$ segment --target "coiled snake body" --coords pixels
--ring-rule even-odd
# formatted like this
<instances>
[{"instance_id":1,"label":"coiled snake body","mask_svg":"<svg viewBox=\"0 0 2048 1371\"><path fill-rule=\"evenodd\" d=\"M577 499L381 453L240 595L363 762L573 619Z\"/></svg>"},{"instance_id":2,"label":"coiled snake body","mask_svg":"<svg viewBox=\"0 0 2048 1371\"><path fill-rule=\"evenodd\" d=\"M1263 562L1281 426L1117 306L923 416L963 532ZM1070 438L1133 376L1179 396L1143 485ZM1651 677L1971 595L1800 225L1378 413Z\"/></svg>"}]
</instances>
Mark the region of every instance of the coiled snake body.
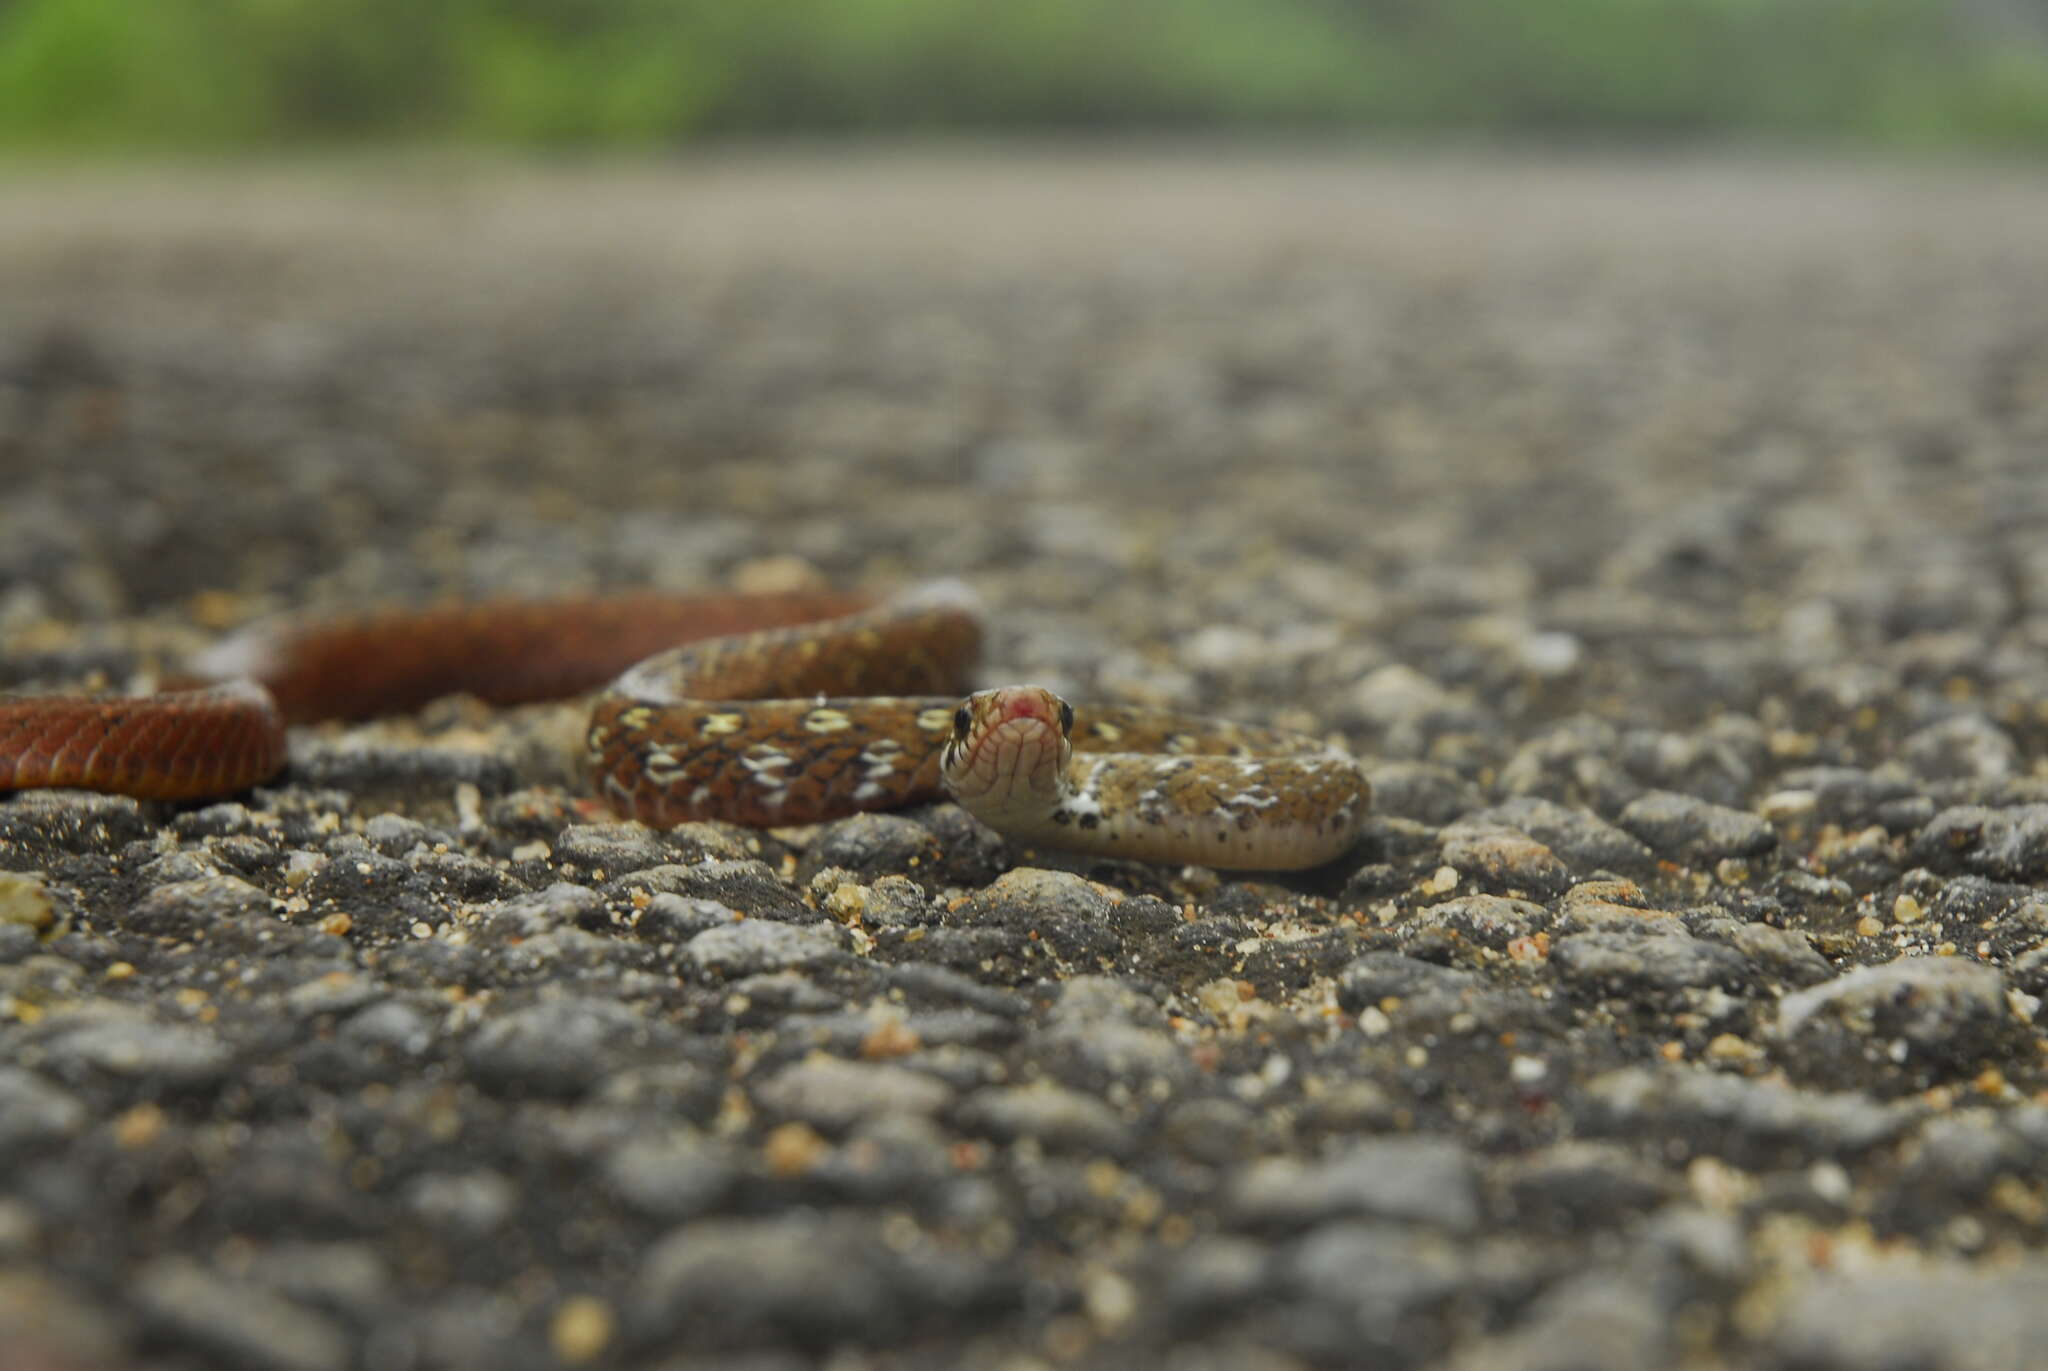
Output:
<instances>
[{"instance_id":1,"label":"coiled snake body","mask_svg":"<svg viewBox=\"0 0 2048 1371\"><path fill-rule=\"evenodd\" d=\"M233 638L194 665L226 685L131 698L0 697L0 789L65 785L168 800L227 794L270 778L285 765L284 723L398 711L460 689L500 704L580 693L625 668L594 700L586 745L596 789L616 812L660 827L707 817L760 826L797 825L950 795L1015 842L1146 860L1256 869L1303 867L1334 859L1355 841L1370 791L1353 759L1303 735L1115 705L1074 710L1042 687L1016 686L960 696L981 644L980 618L965 589L941 585L878 607L852 595L629 597L393 613L303 630Z\"/></svg>"}]
</instances>

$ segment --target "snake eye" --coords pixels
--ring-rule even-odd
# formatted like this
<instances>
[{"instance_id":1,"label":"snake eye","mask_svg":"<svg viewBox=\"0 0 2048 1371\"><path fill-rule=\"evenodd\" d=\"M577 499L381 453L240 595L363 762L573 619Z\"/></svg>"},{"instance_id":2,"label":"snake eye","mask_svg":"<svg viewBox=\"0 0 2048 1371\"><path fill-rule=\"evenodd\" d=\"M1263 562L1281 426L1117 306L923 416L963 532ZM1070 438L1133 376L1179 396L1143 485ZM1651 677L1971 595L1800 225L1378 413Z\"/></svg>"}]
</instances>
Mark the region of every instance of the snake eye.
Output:
<instances>
[{"instance_id":1,"label":"snake eye","mask_svg":"<svg viewBox=\"0 0 2048 1371\"><path fill-rule=\"evenodd\" d=\"M953 718L954 735L956 739L965 739L971 725L971 713L967 706L963 705L955 711Z\"/></svg>"},{"instance_id":2,"label":"snake eye","mask_svg":"<svg viewBox=\"0 0 2048 1371\"><path fill-rule=\"evenodd\" d=\"M1062 701L1059 708L1059 721L1062 734L1071 734L1074 723L1074 710L1069 703Z\"/></svg>"}]
</instances>

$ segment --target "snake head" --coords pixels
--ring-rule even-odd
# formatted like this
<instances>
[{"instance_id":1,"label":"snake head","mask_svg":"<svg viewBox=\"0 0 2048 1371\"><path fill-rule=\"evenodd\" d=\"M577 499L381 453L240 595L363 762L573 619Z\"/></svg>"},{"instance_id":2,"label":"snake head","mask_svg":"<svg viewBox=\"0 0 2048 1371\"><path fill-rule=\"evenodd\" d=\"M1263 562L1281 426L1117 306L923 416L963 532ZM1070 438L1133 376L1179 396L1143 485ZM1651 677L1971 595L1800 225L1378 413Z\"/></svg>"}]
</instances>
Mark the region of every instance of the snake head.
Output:
<instances>
[{"instance_id":1,"label":"snake head","mask_svg":"<svg viewBox=\"0 0 2048 1371\"><path fill-rule=\"evenodd\" d=\"M1036 811L1058 801L1070 757L1074 711L1066 701L1044 687L1020 685L978 692L966 698L955 711L953 732L941 753L941 776L949 792L980 815L998 813L1013 806Z\"/></svg>"}]
</instances>

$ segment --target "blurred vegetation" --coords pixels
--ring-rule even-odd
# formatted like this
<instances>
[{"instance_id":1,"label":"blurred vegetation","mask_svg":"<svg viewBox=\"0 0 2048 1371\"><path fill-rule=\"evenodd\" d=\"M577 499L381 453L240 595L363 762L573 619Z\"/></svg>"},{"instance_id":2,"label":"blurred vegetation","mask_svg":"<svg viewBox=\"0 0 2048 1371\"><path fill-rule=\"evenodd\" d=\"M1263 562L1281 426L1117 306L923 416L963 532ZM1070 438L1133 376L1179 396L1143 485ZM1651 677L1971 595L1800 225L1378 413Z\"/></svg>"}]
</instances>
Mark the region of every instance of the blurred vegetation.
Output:
<instances>
[{"instance_id":1,"label":"blurred vegetation","mask_svg":"<svg viewBox=\"0 0 2048 1371\"><path fill-rule=\"evenodd\" d=\"M2034 0L1007 0L127 0L0 0L0 143L22 150L255 149L394 140L654 147L715 134L1100 129L1399 129L1519 136L1798 137L1915 145L2048 147L2048 13Z\"/></svg>"}]
</instances>

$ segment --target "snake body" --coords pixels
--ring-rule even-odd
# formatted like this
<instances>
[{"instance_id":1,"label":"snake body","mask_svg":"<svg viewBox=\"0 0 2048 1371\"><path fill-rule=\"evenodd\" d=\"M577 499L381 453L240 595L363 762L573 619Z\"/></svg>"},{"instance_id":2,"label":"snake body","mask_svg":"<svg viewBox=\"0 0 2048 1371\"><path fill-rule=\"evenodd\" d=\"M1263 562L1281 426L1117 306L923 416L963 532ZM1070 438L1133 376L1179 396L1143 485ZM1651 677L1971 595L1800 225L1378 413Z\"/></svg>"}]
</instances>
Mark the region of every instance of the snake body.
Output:
<instances>
[{"instance_id":1,"label":"snake body","mask_svg":"<svg viewBox=\"0 0 2048 1371\"><path fill-rule=\"evenodd\" d=\"M226 685L115 699L53 696L0 699L0 789L68 785L158 799L193 799L233 792L271 778L284 766L286 722L398 711L459 689L501 704L582 692L614 676L595 698L585 741L595 788L616 812L660 827L700 818L767 826L802 824L949 795L1016 842L1146 860L1265 870L1321 864L1350 847L1367 810L1370 791L1355 761L1304 735L1114 705L1073 709L1039 686L961 694L981 645L981 618L965 590L942 585L881 605L853 595L627 597L386 613L303 630L257 633L230 640L195 663L202 675L235 677Z\"/></svg>"}]
</instances>

